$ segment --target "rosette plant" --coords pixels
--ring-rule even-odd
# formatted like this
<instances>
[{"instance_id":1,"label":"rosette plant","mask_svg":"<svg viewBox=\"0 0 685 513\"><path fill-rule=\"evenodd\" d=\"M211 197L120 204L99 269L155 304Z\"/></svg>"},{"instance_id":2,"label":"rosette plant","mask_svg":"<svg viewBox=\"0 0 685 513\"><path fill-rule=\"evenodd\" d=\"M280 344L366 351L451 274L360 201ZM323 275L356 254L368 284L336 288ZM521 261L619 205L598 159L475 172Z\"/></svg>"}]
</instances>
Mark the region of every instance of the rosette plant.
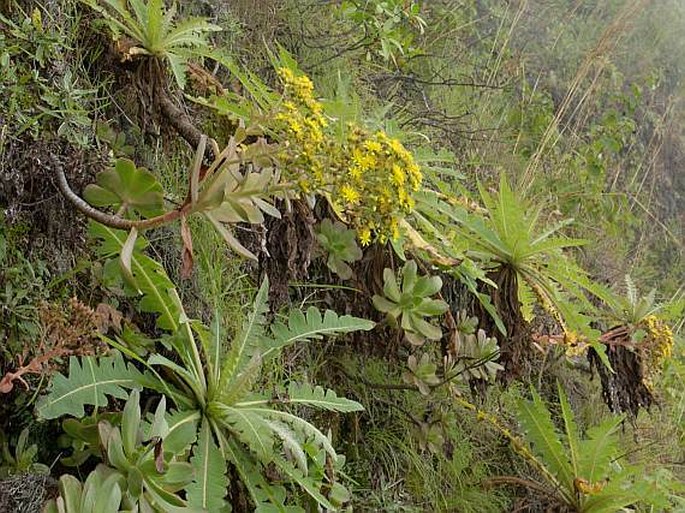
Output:
<instances>
[{"instance_id":1,"label":"rosette plant","mask_svg":"<svg viewBox=\"0 0 685 513\"><path fill-rule=\"evenodd\" d=\"M446 301L430 298L439 292L442 286L442 279L438 276L418 276L416 261L410 260L403 266L399 280L391 269L385 268L383 274L384 282L383 295L373 295L373 303L376 309L384 313L401 327L408 341L415 345L421 345L427 340L439 340L442 335L441 328L432 324L425 318L442 315L448 308Z\"/></svg>"},{"instance_id":2,"label":"rosette plant","mask_svg":"<svg viewBox=\"0 0 685 513\"><path fill-rule=\"evenodd\" d=\"M129 349L121 339L108 340L117 349L112 356L98 359L93 357L71 358L68 376L55 375L48 394L38 404L37 413L44 418L57 418L66 415L82 418L88 405L97 409L108 406L108 397L125 398L128 390L142 387L162 394L176 406L185 426L195 437L191 445L193 482L183 485L189 507L215 512L226 511L227 469L230 464L244 485L257 511L302 511L288 503L286 485L299 487L323 508L334 510L348 497L345 487L335 478L345 458L337 454L329 437L297 413L301 406L340 412L360 411L363 407L359 403L338 396L332 391L304 382L283 383L273 394L258 389L262 364L292 344L372 328L373 322L311 307L305 312L293 309L285 318L266 325L268 279L264 279L240 331L227 340L217 317L211 328L188 317L173 284L160 264L143 253L146 241L141 237L128 250L126 273L117 258L127 245L127 233L94 223L91 233L102 242L98 252L106 261L104 272L109 282L116 282L132 295L142 297L138 309L156 314L165 354L153 350L145 360ZM125 450L123 459L117 451L115 461L128 468L128 463L151 456ZM144 366L144 372L124 360L122 353ZM277 483L268 479L271 469L276 469L280 477ZM157 511L170 511L158 500L154 500ZM111 434L106 439L117 445L117 436ZM152 464L146 458L138 467ZM137 471L131 470L128 476L138 476Z\"/></svg>"}]
</instances>

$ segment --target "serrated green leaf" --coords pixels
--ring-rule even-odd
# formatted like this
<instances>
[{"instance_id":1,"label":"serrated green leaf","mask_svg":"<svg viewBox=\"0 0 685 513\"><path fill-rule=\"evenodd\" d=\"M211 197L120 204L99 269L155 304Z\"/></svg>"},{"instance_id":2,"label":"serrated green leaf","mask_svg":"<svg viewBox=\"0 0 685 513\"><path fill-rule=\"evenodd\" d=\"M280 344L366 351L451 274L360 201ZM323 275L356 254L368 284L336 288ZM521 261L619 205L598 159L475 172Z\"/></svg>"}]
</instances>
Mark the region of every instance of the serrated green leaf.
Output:
<instances>
[{"instance_id":1,"label":"serrated green leaf","mask_svg":"<svg viewBox=\"0 0 685 513\"><path fill-rule=\"evenodd\" d=\"M523 318L526 322L531 322L534 317L534 307L538 300L538 299L531 288L525 280L519 275L517 278L517 294L520 307Z\"/></svg>"},{"instance_id":2,"label":"serrated green leaf","mask_svg":"<svg viewBox=\"0 0 685 513\"><path fill-rule=\"evenodd\" d=\"M288 477L296 483L315 500L317 501L320 506L329 510L334 510L335 508L325 496L320 491L320 482L312 478L307 476L300 470L296 468L280 456L275 456L273 460L277 467Z\"/></svg>"},{"instance_id":3,"label":"serrated green leaf","mask_svg":"<svg viewBox=\"0 0 685 513\"><path fill-rule=\"evenodd\" d=\"M224 414L221 419L227 426L237 437L243 443L253 451L259 459L265 462L270 462L274 452L274 434L265 418L257 410L237 407L227 407L223 409Z\"/></svg>"},{"instance_id":4,"label":"serrated green leaf","mask_svg":"<svg viewBox=\"0 0 685 513\"><path fill-rule=\"evenodd\" d=\"M80 418L85 415L84 405L92 405L97 409L108 405L107 395L119 399L125 399L129 396L125 389L132 389L142 386L145 381L143 374L131 364L126 364L121 354L117 351L114 356L97 358L91 356L70 358L69 373L68 378L58 373L53 378L47 394L40 399L37 406L37 413L41 418L50 419L68 415Z\"/></svg>"},{"instance_id":5,"label":"serrated green leaf","mask_svg":"<svg viewBox=\"0 0 685 513\"><path fill-rule=\"evenodd\" d=\"M194 443L197 437L197 424L200 417L200 413L196 411L175 411L167 415L168 432L163 440L163 450L173 455L181 454L186 450Z\"/></svg>"},{"instance_id":6,"label":"serrated green leaf","mask_svg":"<svg viewBox=\"0 0 685 513\"><path fill-rule=\"evenodd\" d=\"M196 478L186 488L189 505L209 511L220 511L226 504L224 498L227 492L228 485L226 461L214 441L208 421L204 420L201 426L197 443L193 450L191 461Z\"/></svg>"},{"instance_id":7,"label":"serrated green leaf","mask_svg":"<svg viewBox=\"0 0 685 513\"><path fill-rule=\"evenodd\" d=\"M228 440L226 444L226 449L228 458L236 469L242 482L246 487L255 506L255 511L265 511L281 513L288 513L290 510L285 505L287 495L284 487L267 482L263 475L263 470L253 458L251 454L234 440Z\"/></svg>"},{"instance_id":8,"label":"serrated green leaf","mask_svg":"<svg viewBox=\"0 0 685 513\"><path fill-rule=\"evenodd\" d=\"M182 309L179 303L170 295L169 291L175 290L175 286L168 276L162 265L141 252L148 244L140 235L135 242L131 255L130 266L136 286L142 293L142 298L138 307L143 311L159 314L156 322L158 327L175 333L180 330L179 320L182 316ZM90 225L90 235L102 241L97 250L99 257L116 258L122 253L127 241L127 232L110 228L99 223L93 222Z\"/></svg>"},{"instance_id":9,"label":"serrated green leaf","mask_svg":"<svg viewBox=\"0 0 685 513\"><path fill-rule=\"evenodd\" d=\"M375 327L375 322L347 315L339 316L334 311L326 310L322 316L319 310L312 306L307 310L306 315L299 310L290 311L287 324L279 321L274 322L271 328L272 339L268 341L268 347L261 355L265 358L276 351L299 341L319 340L326 336L333 336L363 330L367 331Z\"/></svg>"},{"instance_id":10,"label":"serrated green leaf","mask_svg":"<svg viewBox=\"0 0 685 513\"><path fill-rule=\"evenodd\" d=\"M228 390L228 383L241 371L243 367L259 350L261 343L261 337L265 321L265 315L268 311L267 301L269 286L268 276L265 276L254 300L252 311L245 319L239 333L232 342L221 369L221 379L220 390Z\"/></svg>"},{"instance_id":11,"label":"serrated green leaf","mask_svg":"<svg viewBox=\"0 0 685 513\"><path fill-rule=\"evenodd\" d=\"M608 477L612 470L611 465L619 453L619 440L616 432L625 418L619 416L607 419L599 425L591 427L588 431L586 438L580 442L579 475L591 482L598 482Z\"/></svg>"},{"instance_id":12,"label":"serrated green leaf","mask_svg":"<svg viewBox=\"0 0 685 513\"><path fill-rule=\"evenodd\" d=\"M307 456L302 446L295 433L285 424L281 422L271 420L267 420L267 423L271 429L282 442L284 451L288 454L290 460L294 460L298 469L305 475L308 473L308 467Z\"/></svg>"},{"instance_id":13,"label":"serrated green leaf","mask_svg":"<svg viewBox=\"0 0 685 513\"><path fill-rule=\"evenodd\" d=\"M300 384L296 383L291 383L288 388L288 403L295 404L301 404L307 406L330 411L345 412L363 411L364 409L360 403L352 400L337 396L334 390L326 390L320 386L314 386L304 383Z\"/></svg>"},{"instance_id":14,"label":"serrated green leaf","mask_svg":"<svg viewBox=\"0 0 685 513\"><path fill-rule=\"evenodd\" d=\"M572 468L558 434L552 421L550 413L543 403L539 395L533 389L533 401L523 400L518 402L517 415L526 433L526 437L532 444L533 452L540 456L552 475L562 483L566 490L573 490L573 484L574 476Z\"/></svg>"}]
</instances>

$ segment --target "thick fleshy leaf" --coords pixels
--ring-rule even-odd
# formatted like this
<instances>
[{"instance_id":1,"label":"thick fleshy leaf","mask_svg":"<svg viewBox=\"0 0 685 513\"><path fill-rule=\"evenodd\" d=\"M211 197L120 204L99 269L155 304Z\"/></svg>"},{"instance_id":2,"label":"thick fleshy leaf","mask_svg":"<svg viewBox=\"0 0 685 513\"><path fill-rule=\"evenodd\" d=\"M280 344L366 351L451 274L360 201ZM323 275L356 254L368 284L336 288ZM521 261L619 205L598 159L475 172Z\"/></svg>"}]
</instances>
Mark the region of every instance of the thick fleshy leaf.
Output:
<instances>
[{"instance_id":1,"label":"thick fleshy leaf","mask_svg":"<svg viewBox=\"0 0 685 513\"><path fill-rule=\"evenodd\" d=\"M217 231L224 239L231 249L240 255L251 260L258 261L257 256L242 245L235 237L228 228L215 218L213 214L205 213L205 215Z\"/></svg>"},{"instance_id":2,"label":"thick fleshy leaf","mask_svg":"<svg viewBox=\"0 0 685 513\"><path fill-rule=\"evenodd\" d=\"M386 297L392 301L399 303L401 300L402 294L397 283L395 276L392 270L386 267L383 272L384 286L383 291Z\"/></svg>"},{"instance_id":3,"label":"thick fleshy leaf","mask_svg":"<svg viewBox=\"0 0 685 513\"><path fill-rule=\"evenodd\" d=\"M138 433L140 428L141 414L139 403L140 392L135 388L131 393L124 407L121 426L123 446L126 454L132 457L138 443Z\"/></svg>"},{"instance_id":4,"label":"thick fleshy leaf","mask_svg":"<svg viewBox=\"0 0 685 513\"><path fill-rule=\"evenodd\" d=\"M140 294L141 292L137 285L132 269L132 258L138 233L137 229L134 226L130 231L122 247L119 262L121 267L122 275L127 283L133 287Z\"/></svg>"},{"instance_id":5,"label":"thick fleshy leaf","mask_svg":"<svg viewBox=\"0 0 685 513\"><path fill-rule=\"evenodd\" d=\"M439 340L442 336L442 332L440 328L429 323L420 317L416 315L411 315L411 324L414 329L419 333L427 338L431 340Z\"/></svg>"},{"instance_id":6,"label":"thick fleshy leaf","mask_svg":"<svg viewBox=\"0 0 685 513\"><path fill-rule=\"evenodd\" d=\"M422 297L426 297L431 296L439 292L442 287L442 279L438 276L425 276L418 279L414 287L413 294L415 296Z\"/></svg>"},{"instance_id":7,"label":"thick fleshy leaf","mask_svg":"<svg viewBox=\"0 0 685 513\"><path fill-rule=\"evenodd\" d=\"M130 159L117 159L114 168L104 171L97 176L95 184L88 185L84 191L84 198L91 204L97 207L111 207L115 210L135 211L143 217L147 218L163 214L163 191L162 187L153 174L143 168L137 168Z\"/></svg>"},{"instance_id":8,"label":"thick fleshy leaf","mask_svg":"<svg viewBox=\"0 0 685 513\"><path fill-rule=\"evenodd\" d=\"M443 300L424 299L421 302L414 310L416 313L428 317L441 315L449 309L449 305Z\"/></svg>"},{"instance_id":9,"label":"thick fleshy leaf","mask_svg":"<svg viewBox=\"0 0 685 513\"><path fill-rule=\"evenodd\" d=\"M402 272L402 292L406 294L410 294L414 295L414 288L416 284L417 280L417 263L413 260L408 260L404 266Z\"/></svg>"},{"instance_id":10,"label":"thick fleshy leaf","mask_svg":"<svg viewBox=\"0 0 685 513\"><path fill-rule=\"evenodd\" d=\"M356 243L356 233L353 229L348 229L344 224L338 221L334 223L329 219L324 219L319 226L317 235L317 239L322 248L328 253L327 266L343 279L349 279L352 275L352 268L347 264L361 259L363 253Z\"/></svg>"},{"instance_id":11,"label":"thick fleshy leaf","mask_svg":"<svg viewBox=\"0 0 685 513\"><path fill-rule=\"evenodd\" d=\"M182 316L182 309L180 304L170 295L169 291L175 290L175 286L160 263L144 254L143 250L148 244L143 237L139 236L135 242L131 256L131 267L136 286L133 293L141 291L143 295L139 304L140 310L158 314L156 323L159 328L173 332L178 332L180 327L179 320ZM125 231L113 229L93 221L90 226L90 232L92 236L102 241L97 250L98 256L106 258L115 258L122 253L128 239ZM119 265L115 265L114 268L118 273L122 273Z\"/></svg>"}]
</instances>

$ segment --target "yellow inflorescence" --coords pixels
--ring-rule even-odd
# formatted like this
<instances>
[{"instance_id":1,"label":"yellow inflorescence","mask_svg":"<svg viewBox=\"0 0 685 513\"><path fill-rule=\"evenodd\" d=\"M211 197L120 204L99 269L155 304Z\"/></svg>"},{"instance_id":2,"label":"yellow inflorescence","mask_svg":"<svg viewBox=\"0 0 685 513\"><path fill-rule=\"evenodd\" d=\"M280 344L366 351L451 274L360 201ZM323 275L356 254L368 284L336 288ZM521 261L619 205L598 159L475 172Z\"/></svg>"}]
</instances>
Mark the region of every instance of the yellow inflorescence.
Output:
<instances>
[{"instance_id":1,"label":"yellow inflorescence","mask_svg":"<svg viewBox=\"0 0 685 513\"><path fill-rule=\"evenodd\" d=\"M291 69L281 68L278 73L284 85L284 102L275 117L278 129L288 142L281 156L285 175L293 178L303 193L322 193L327 195L333 206L357 231L360 242L365 245L375 239L381 242L400 237L400 222L414 207L413 193L421 187L422 174L412 155L399 140L391 138L383 131L371 133L354 124L349 124L343 142L327 133L327 125L322 106L313 96L313 85L307 76L295 76Z\"/></svg>"},{"instance_id":2,"label":"yellow inflorescence","mask_svg":"<svg viewBox=\"0 0 685 513\"><path fill-rule=\"evenodd\" d=\"M649 315L641 324L647 333L645 338L638 344L642 354L643 382L651 391L654 386L654 382L656 378L660 373L666 360L671 357L674 344L674 340L672 330L664 321L653 315Z\"/></svg>"}]
</instances>

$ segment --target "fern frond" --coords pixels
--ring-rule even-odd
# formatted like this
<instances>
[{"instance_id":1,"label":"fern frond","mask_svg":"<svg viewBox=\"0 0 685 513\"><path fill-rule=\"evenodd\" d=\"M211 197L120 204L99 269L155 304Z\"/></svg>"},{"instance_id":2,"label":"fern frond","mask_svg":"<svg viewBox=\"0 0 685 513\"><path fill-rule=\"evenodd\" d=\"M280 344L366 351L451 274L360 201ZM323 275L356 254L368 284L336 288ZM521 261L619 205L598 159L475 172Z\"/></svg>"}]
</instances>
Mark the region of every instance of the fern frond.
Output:
<instances>
[{"instance_id":1,"label":"fern frond","mask_svg":"<svg viewBox=\"0 0 685 513\"><path fill-rule=\"evenodd\" d=\"M125 400L128 396L126 390L141 387L148 384L149 380L134 366L125 362L121 354L117 351L114 356L98 358L90 356L80 357L70 357L68 378L61 374L56 374L52 379L48 394L40 399L37 406L37 412L40 417L46 419L58 418L64 415L71 415L78 418L85 416L84 405L92 405L96 409L107 406L108 402L107 396Z\"/></svg>"}]
</instances>

